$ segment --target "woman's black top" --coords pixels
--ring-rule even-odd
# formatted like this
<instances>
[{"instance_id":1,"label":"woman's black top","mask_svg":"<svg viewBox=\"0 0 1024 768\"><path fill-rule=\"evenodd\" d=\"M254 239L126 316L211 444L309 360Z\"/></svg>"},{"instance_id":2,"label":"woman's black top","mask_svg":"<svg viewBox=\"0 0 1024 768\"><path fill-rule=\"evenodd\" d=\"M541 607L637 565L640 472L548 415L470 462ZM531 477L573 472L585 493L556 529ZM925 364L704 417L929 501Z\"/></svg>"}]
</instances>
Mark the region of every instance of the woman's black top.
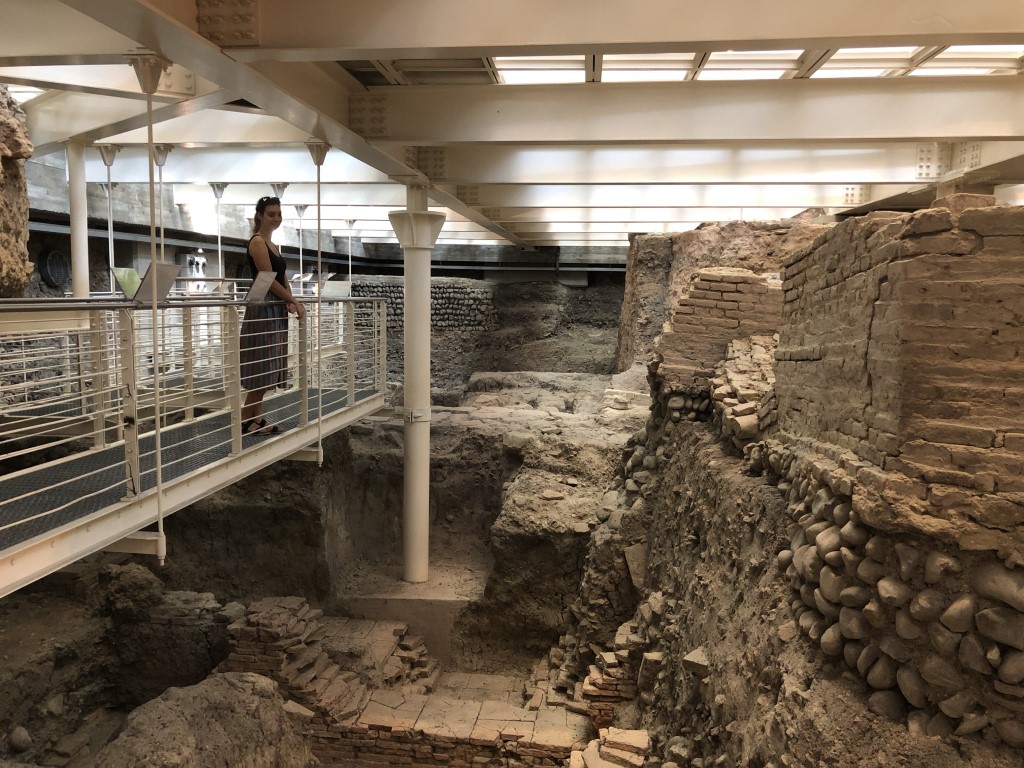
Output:
<instances>
[{"instance_id":1,"label":"woman's black top","mask_svg":"<svg viewBox=\"0 0 1024 768\"><path fill-rule=\"evenodd\" d=\"M285 287L288 287L286 280L286 271L287 265L284 257L267 243L267 248L271 264L272 270L276 272L276 282ZM253 235L250 239L247 245L247 258L249 269L254 280L259 271L249 249L252 241L257 235Z\"/></svg>"}]
</instances>

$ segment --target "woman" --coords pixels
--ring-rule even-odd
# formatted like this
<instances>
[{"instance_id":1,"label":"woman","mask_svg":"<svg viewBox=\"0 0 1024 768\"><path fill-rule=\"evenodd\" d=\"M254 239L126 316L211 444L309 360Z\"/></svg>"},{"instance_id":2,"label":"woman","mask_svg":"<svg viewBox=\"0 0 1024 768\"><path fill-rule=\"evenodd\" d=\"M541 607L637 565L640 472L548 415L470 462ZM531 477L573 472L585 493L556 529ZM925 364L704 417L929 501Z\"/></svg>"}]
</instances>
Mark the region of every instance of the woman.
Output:
<instances>
[{"instance_id":1,"label":"woman","mask_svg":"<svg viewBox=\"0 0 1024 768\"><path fill-rule=\"evenodd\" d=\"M247 306L242 323L240 347L241 367L241 384L247 393L241 412L243 434L250 435L276 434L282 431L279 425L267 421L262 415L262 401L268 390L285 384L287 375L287 313L293 313L301 320L305 314L304 308L294 297L285 278L286 263L272 239L273 233L282 223L280 200L276 197L262 197L256 204L252 236L247 245L247 260L253 278L261 271L272 271L277 274L265 302L254 302Z\"/></svg>"}]
</instances>

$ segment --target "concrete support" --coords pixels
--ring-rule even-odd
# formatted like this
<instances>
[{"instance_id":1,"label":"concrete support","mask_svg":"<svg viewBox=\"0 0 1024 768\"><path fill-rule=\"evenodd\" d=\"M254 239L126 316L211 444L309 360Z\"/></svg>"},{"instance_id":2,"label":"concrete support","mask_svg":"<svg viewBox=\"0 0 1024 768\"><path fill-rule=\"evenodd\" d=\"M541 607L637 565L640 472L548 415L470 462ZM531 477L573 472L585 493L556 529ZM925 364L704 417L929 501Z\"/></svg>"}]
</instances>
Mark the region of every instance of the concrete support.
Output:
<instances>
[{"instance_id":1,"label":"concrete support","mask_svg":"<svg viewBox=\"0 0 1024 768\"><path fill-rule=\"evenodd\" d=\"M404 303L405 340L404 347L404 417L405 421L403 527L403 579L411 583L424 582L428 579L429 555L430 380L430 258L433 246L445 221L444 214L427 211L426 188L413 186L408 189L407 210L390 212L389 218L403 249L405 278Z\"/></svg>"},{"instance_id":2,"label":"concrete support","mask_svg":"<svg viewBox=\"0 0 1024 768\"><path fill-rule=\"evenodd\" d=\"M89 281L88 230L88 205L86 189L85 162L84 143L71 139L66 145L67 166L68 170L72 274L71 279L72 296L76 298L88 297L90 288Z\"/></svg>"}]
</instances>

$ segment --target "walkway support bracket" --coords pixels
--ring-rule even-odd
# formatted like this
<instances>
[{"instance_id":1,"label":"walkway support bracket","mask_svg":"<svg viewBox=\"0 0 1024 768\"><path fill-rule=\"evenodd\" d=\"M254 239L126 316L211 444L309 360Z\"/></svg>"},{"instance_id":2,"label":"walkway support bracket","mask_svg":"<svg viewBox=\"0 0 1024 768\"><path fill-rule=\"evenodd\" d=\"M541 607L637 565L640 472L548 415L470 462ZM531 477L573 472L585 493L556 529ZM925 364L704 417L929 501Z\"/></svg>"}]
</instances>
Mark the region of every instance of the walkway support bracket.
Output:
<instances>
[{"instance_id":1,"label":"walkway support bracket","mask_svg":"<svg viewBox=\"0 0 1024 768\"><path fill-rule=\"evenodd\" d=\"M166 544L166 538L163 533L155 531L137 531L117 541L112 542L103 547L103 551L132 554L151 555L161 558L165 558L167 553Z\"/></svg>"}]
</instances>

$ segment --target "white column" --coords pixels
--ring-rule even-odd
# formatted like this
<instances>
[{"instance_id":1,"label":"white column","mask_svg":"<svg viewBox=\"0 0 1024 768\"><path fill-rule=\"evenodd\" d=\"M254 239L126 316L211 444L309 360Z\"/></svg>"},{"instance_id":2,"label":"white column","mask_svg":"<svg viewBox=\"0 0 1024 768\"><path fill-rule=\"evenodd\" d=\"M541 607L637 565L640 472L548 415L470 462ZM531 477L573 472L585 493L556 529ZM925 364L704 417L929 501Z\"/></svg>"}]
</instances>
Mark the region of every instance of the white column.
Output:
<instances>
[{"instance_id":1,"label":"white column","mask_svg":"<svg viewBox=\"0 0 1024 768\"><path fill-rule=\"evenodd\" d=\"M403 579L415 583L427 581L429 560L429 478L430 444L430 259L434 244L445 221L445 214L426 211L427 200L425 187L408 187L407 211L389 212L389 218L404 252L404 430Z\"/></svg>"},{"instance_id":2,"label":"white column","mask_svg":"<svg viewBox=\"0 0 1024 768\"><path fill-rule=\"evenodd\" d=\"M88 231L88 206L86 189L84 143L77 140L69 140L66 144L69 192L70 226L72 274L72 295L76 298L84 298L89 296L90 289L89 280Z\"/></svg>"}]
</instances>

